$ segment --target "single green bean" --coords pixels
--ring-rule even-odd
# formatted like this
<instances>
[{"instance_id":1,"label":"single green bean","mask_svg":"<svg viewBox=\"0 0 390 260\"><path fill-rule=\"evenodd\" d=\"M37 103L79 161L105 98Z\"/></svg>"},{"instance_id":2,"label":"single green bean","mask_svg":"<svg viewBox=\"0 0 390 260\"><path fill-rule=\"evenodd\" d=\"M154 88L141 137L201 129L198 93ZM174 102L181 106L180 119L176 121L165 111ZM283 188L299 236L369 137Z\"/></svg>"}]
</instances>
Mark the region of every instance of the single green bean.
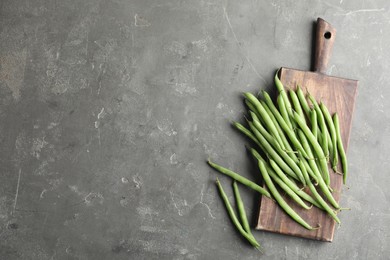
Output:
<instances>
[{"instance_id":1,"label":"single green bean","mask_svg":"<svg viewBox=\"0 0 390 260\"><path fill-rule=\"evenodd\" d=\"M292 114L292 107L287 95L286 91L283 85L278 76L278 75L279 70L275 75L275 84L278 91L280 95L281 95L288 114ZM289 121L290 121L289 117L288 120Z\"/></svg>"},{"instance_id":2,"label":"single green bean","mask_svg":"<svg viewBox=\"0 0 390 260\"><path fill-rule=\"evenodd\" d=\"M295 111L301 116L303 120L305 120L305 116L303 112L302 108L296 93L294 90L290 89L289 92L292 103Z\"/></svg>"},{"instance_id":3,"label":"single green bean","mask_svg":"<svg viewBox=\"0 0 390 260\"><path fill-rule=\"evenodd\" d=\"M311 129L312 132L316 139L318 140L318 128L317 119L317 115L315 110L312 110L310 113Z\"/></svg>"},{"instance_id":4,"label":"single green bean","mask_svg":"<svg viewBox=\"0 0 390 260\"><path fill-rule=\"evenodd\" d=\"M334 198L329 189L329 188L324 181L320 173L314 160L309 160L309 165L310 165L317 176L318 184L320 188L328 200L334 207L338 209L340 207ZM306 137L303 130L298 129L298 134L303 145L306 148L309 155L314 156L311 152L309 144L307 141L307 134ZM311 137L314 138L314 137L315 136Z\"/></svg>"},{"instance_id":5,"label":"single green bean","mask_svg":"<svg viewBox=\"0 0 390 260\"><path fill-rule=\"evenodd\" d=\"M248 101L254 105L260 116L264 121L265 125L266 123L267 128L271 133L278 141L280 143L282 143L281 139L275 126L270 118L268 114L263 107L257 98L252 94L248 92L244 93L244 94Z\"/></svg>"},{"instance_id":6,"label":"single green bean","mask_svg":"<svg viewBox=\"0 0 390 260\"><path fill-rule=\"evenodd\" d=\"M253 135L251 131L241 124L237 122L232 122L233 126L243 133L245 135L251 139L253 141L259 146L261 147L261 146L256 137Z\"/></svg>"},{"instance_id":7,"label":"single green bean","mask_svg":"<svg viewBox=\"0 0 390 260\"><path fill-rule=\"evenodd\" d=\"M237 183L235 180L233 183L233 189L235 197L236 204L239 217L240 217L243 229L248 233L251 233L250 228L246 214L243 202L241 198Z\"/></svg>"},{"instance_id":8,"label":"single green bean","mask_svg":"<svg viewBox=\"0 0 390 260\"><path fill-rule=\"evenodd\" d=\"M264 128L256 119L255 115L253 113L251 114L254 120L252 123L263 137L265 138L267 142L273 146L276 151L282 158L293 171L303 185L305 185L305 181L301 172L298 166L294 161L279 145L276 141Z\"/></svg>"},{"instance_id":9,"label":"single green bean","mask_svg":"<svg viewBox=\"0 0 390 260\"><path fill-rule=\"evenodd\" d=\"M343 145L341 135L339 120L337 113L333 115L333 120L335 128L337 140L337 144L340 157L343 171L343 182L345 185L348 172L348 166L346 154Z\"/></svg>"},{"instance_id":10,"label":"single green bean","mask_svg":"<svg viewBox=\"0 0 390 260\"><path fill-rule=\"evenodd\" d=\"M290 129L293 130L293 129L289 116L289 112L288 114L287 109L283 98L280 94L277 98L277 103L279 107L279 110L284 120Z\"/></svg>"},{"instance_id":11,"label":"single green bean","mask_svg":"<svg viewBox=\"0 0 390 260\"><path fill-rule=\"evenodd\" d=\"M310 119L310 110L311 110L307 102L305 95L302 90L300 86L298 84L296 92L302 108L304 111L308 119L309 117Z\"/></svg>"},{"instance_id":12,"label":"single green bean","mask_svg":"<svg viewBox=\"0 0 390 260\"><path fill-rule=\"evenodd\" d=\"M299 180L298 176L296 174L290 167L280 156L269 143L266 139L256 128L252 122L248 122L251 130L252 132L256 137L264 149L263 150L263 151L276 161L280 166L286 173L287 174L296 179Z\"/></svg>"},{"instance_id":13,"label":"single green bean","mask_svg":"<svg viewBox=\"0 0 390 260\"><path fill-rule=\"evenodd\" d=\"M223 189L221 184L217 178L216 182L218 189L222 199L223 200L226 207L228 213L233 223L240 233L243 236L247 239L250 244L256 248L260 247L259 243L256 241L252 234L245 231L237 218L232 207L226 194Z\"/></svg>"},{"instance_id":14,"label":"single green bean","mask_svg":"<svg viewBox=\"0 0 390 260\"><path fill-rule=\"evenodd\" d=\"M335 213L330 207L323 199L319 194L314 186L311 181L309 177L305 167L303 163L301 162L300 161L299 165L305 178L309 188L311 192L317 201L322 207L336 222L340 224L340 220L339 219Z\"/></svg>"},{"instance_id":15,"label":"single green bean","mask_svg":"<svg viewBox=\"0 0 390 260\"><path fill-rule=\"evenodd\" d=\"M330 180L327 163L327 161L323 151L321 147L318 143L317 140L310 130L306 124L299 116L296 112L293 112L294 114L293 118L297 123L300 127L310 143L318 157L318 163L319 161L321 171L324 178L325 183L329 186Z\"/></svg>"},{"instance_id":16,"label":"single green bean","mask_svg":"<svg viewBox=\"0 0 390 260\"><path fill-rule=\"evenodd\" d=\"M320 107L322 111L326 122L327 122L329 131L332 143L333 152L332 153L332 168L337 166L338 162L337 142L337 139L335 127L331 116L326 106L321 102L320 105Z\"/></svg>"},{"instance_id":17,"label":"single green bean","mask_svg":"<svg viewBox=\"0 0 390 260\"><path fill-rule=\"evenodd\" d=\"M315 110L317 114L317 118L319 126L323 135L323 139L322 143L323 147L322 146L323 152L326 158L329 158L329 153L328 140L326 134L327 130L328 132L325 122L324 117L320 108L317 102L314 98L313 96L309 95L308 97L312 103ZM325 181L328 185L328 179L325 179Z\"/></svg>"},{"instance_id":18,"label":"single green bean","mask_svg":"<svg viewBox=\"0 0 390 260\"><path fill-rule=\"evenodd\" d=\"M230 170L208 160L208 164L213 168L222 173L243 184L252 189L270 198L271 198L271 196L269 192L260 186L255 183L236 173Z\"/></svg>"},{"instance_id":19,"label":"single green bean","mask_svg":"<svg viewBox=\"0 0 390 260\"><path fill-rule=\"evenodd\" d=\"M258 160L259 169L268 188L279 205L288 215L298 223L307 229L312 230L314 228L310 225L297 214L285 201L279 193L273 183L264 164L261 160Z\"/></svg>"},{"instance_id":20,"label":"single green bean","mask_svg":"<svg viewBox=\"0 0 390 260\"><path fill-rule=\"evenodd\" d=\"M304 157L308 157L302 146L296 137L295 133L288 126L273 103L272 100L268 94L264 91L263 93L264 99L269 108L279 123L279 124L289 138L293 146L302 153Z\"/></svg>"}]
</instances>

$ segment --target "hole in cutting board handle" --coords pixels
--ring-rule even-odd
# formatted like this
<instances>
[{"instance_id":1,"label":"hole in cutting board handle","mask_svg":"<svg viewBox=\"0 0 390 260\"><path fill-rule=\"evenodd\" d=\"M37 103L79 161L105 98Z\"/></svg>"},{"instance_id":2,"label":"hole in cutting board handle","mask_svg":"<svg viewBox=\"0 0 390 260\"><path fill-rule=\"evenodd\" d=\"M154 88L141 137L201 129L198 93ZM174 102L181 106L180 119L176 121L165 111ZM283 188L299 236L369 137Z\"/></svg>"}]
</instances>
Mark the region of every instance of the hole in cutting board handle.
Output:
<instances>
[{"instance_id":1,"label":"hole in cutting board handle","mask_svg":"<svg viewBox=\"0 0 390 260\"><path fill-rule=\"evenodd\" d=\"M331 32L328 31L327 33L326 31L324 35L325 39L330 39L332 35Z\"/></svg>"}]
</instances>

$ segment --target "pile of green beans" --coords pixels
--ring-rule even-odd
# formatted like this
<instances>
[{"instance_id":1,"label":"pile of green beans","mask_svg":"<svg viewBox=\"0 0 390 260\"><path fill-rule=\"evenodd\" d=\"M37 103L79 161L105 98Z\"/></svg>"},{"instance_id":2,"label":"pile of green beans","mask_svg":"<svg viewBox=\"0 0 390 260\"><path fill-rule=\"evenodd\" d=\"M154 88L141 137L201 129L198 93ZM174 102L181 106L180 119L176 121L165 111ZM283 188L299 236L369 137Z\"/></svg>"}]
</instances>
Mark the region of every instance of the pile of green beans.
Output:
<instances>
[{"instance_id":1,"label":"pile of green beans","mask_svg":"<svg viewBox=\"0 0 390 260\"><path fill-rule=\"evenodd\" d=\"M328 171L328 163L335 173L340 174L337 169L340 161L344 184L346 183L347 171L347 160L342 141L338 114L331 115L326 105L322 102L318 103L309 93L305 94L301 87L297 86L296 90L286 90L276 74L275 79L275 84L278 94L275 103L267 92L262 91L263 99L250 93L244 93L245 100L248 110L247 127L240 123L233 121L233 126L254 142L257 148L247 147L255 159L264 184L264 188L234 172L208 160L209 165L218 171L234 179L234 190L241 223L235 215L218 180L217 183L218 187L232 221L241 234L255 247L260 248L250 231L241 199L239 195L236 181L277 202L280 207L294 220L308 230L318 229L312 225L317 223L307 223L287 202L286 197L291 198L292 203L297 203L302 209L310 210L313 206L325 211L335 222L340 223L337 213L341 208L332 195L331 179L333 174Z\"/></svg>"}]
</instances>

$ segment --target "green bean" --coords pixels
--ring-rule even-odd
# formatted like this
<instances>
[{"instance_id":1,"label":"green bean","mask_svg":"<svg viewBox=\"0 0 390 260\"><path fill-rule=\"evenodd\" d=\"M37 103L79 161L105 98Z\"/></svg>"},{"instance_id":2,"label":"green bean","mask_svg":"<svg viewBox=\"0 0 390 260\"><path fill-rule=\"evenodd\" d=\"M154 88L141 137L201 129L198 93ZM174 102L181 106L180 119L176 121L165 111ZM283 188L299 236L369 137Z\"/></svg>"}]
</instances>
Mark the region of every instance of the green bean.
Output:
<instances>
[{"instance_id":1,"label":"green bean","mask_svg":"<svg viewBox=\"0 0 390 260\"><path fill-rule=\"evenodd\" d=\"M256 109L263 120L264 120L265 124L271 133L278 141L280 143L282 142L277 130L269 116L257 98L252 94L248 92L246 93L244 93L244 94L248 101L252 103Z\"/></svg>"},{"instance_id":2,"label":"green bean","mask_svg":"<svg viewBox=\"0 0 390 260\"><path fill-rule=\"evenodd\" d=\"M265 100L260 100L261 103L266 111L269 115L275 126L282 140L282 146L281 144L282 149L285 149L286 151L293 160L297 162L298 161L293 150L290 145L284 133L275 117L272 113L268 106L264 101Z\"/></svg>"},{"instance_id":3,"label":"green bean","mask_svg":"<svg viewBox=\"0 0 390 260\"><path fill-rule=\"evenodd\" d=\"M284 120L290 129L293 130L293 129L292 125L290 121L289 114L287 111L287 109L283 98L280 94L277 98L277 103L279 107L280 114L281 114Z\"/></svg>"},{"instance_id":4,"label":"green bean","mask_svg":"<svg viewBox=\"0 0 390 260\"><path fill-rule=\"evenodd\" d=\"M327 122L329 130L332 143L333 152L332 153L332 159L333 157L332 163L332 167L338 166L337 165L338 161L337 144L337 139L335 127L331 116L326 106L321 102L320 105L320 107L322 111L326 122Z\"/></svg>"},{"instance_id":5,"label":"green bean","mask_svg":"<svg viewBox=\"0 0 390 260\"><path fill-rule=\"evenodd\" d=\"M250 100L245 100L245 102L248 107L250 111L254 112L257 116L257 117L261 118L261 117L254 105L250 102L248 101Z\"/></svg>"},{"instance_id":6,"label":"green bean","mask_svg":"<svg viewBox=\"0 0 390 260\"><path fill-rule=\"evenodd\" d=\"M208 164L213 168L222 173L243 184L252 189L270 198L271 198L271 196L269 192L260 186L255 183L236 173L230 170L212 162L209 160L208 159Z\"/></svg>"},{"instance_id":7,"label":"green bean","mask_svg":"<svg viewBox=\"0 0 390 260\"><path fill-rule=\"evenodd\" d=\"M250 150L253 156L259 160L263 161L263 162L266 166L269 174L274 181L278 184L280 188L286 192L294 201L302 207L306 209L310 209L312 207L307 206L298 195L295 191L300 189L296 186L296 189L292 189L288 184L277 175L274 171L269 169L270 168L263 158L253 149L252 149ZM284 179L289 179L284 175L283 173Z\"/></svg>"},{"instance_id":8,"label":"green bean","mask_svg":"<svg viewBox=\"0 0 390 260\"><path fill-rule=\"evenodd\" d=\"M275 140L273 136L269 133L267 131L260 122L257 116L253 112L249 111L250 117L251 115L253 125L254 125L259 132L265 137L267 141L273 145L275 147L279 147L280 149L280 144ZM246 121L249 123L249 120Z\"/></svg>"},{"instance_id":9,"label":"green bean","mask_svg":"<svg viewBox=\"0 0 390 260\"><path fill-rule=\"evenodd\" d=\"M258 140L262 146L265 153L267 154L275 160L286 173L287 174L296 179L299 180L298 176L296 174L290 167L280 156L269 143L266 139L256 128L252 122L248 122L251 129L251 130Z\"/></svg>"},{"instance_id":10,"label":"green bean","mask_svg":"<svg viewBox=\"0 0 390 260\"><path fill-rule=\"evenodd\" d=\"M267 112L270 116L271 119L274 123L280 135L284 145L286 149L287 154L293 159L295 163L298 163L298 159L290 145L284 134L283 130L281 129L279 124L274 116L266 103L262 100L260 100L260 101ZM310 176L314 179L316 183L318 182L316 176L308 164L306 160L304 160L305 166L306 166L308 171L309 171ZM269 95L266 93L265 91L265 95Z\"/></svg>"},{"instance_id":11,"label":"green bean","mask_svg":"<svg viewBox=\"0 0 390 260\"><path fill-rule=\"evenodd\" d=\"M326 131L327 141L328 143L329 153L332 153L334 148L333 149L333 145L331 137L329 131Z\"/></svg>"},{"instance_id":12,"label":"green bean","mask_svg":"<svg viewBox=\"0 0 390 260\"><path fill-rule=\"evenodd\" d=\"M303 200L299 197L297 193L295 192L283 181L273 172L268 172L270 176L274 181L274 182L278 184L281 189L285 191L287 195L291 198L299 205L305 209L311 209L311 207L307 206Z\"/></svg>"},{"instance_id":13,"label":"green bean","mask_svg":"<svg viewBox=\"0 0 390 260\"><path fill-rule=\"evenodd\" d=\"M306 169L311 177L315 182L317 185L318 183L318 178L317 176L311 168L306 158L302 158L304 164L306 168Z\"/></svg>"},{"instance_id":14,"label":"green bean","mask_svg":"<svg viewBox=\"0 0 390 260\"><path fill-rule=\"evenodd\" d=\"M302 90L298 84L296 92L302 108L304 111L308 119L309 117L310 119L310 110L311 110L308 104L305 96Z\"/></svg>"},{"instance_id":15,"label":"green bean","mask_svg":"<svg viewBox=\"0 0 390 260\"><path fill-rule=\"evenodd\" d=\"M237 205L237 209L239 216L240 217L243 229L248 233L251 233L245 210L241 197L239 191L238 186L236 181L234 181L233 184L233 189L235 197L236 205Z\"/></svg>"},{"instance_id":16,"label":"green bean","mask_svg":"<svg viewBox=\"0 0 390 260\"><path fill-rule=\"evenodd\" d=\"M273 159L269 159L270 164L267 163L257 151L253 148L249 147L248 149L249 149L253 156L257 159L262 161L265 165L267 169L268 173L276 175L292 190L299 196L307 201L317 207L322 208L311 196L302 190L302 188L298 187L294 180L295 179L291 179L287 176L284 173Z\"/></svg>"},{"instance_id":17,"label":"green bean","mask_svg":"<svg viewBox=\"0 0 390 260\"><path fill-rule=\"evenodd\" d=\"M298 166L297 165L291 157L283 150L281 148L268 132L266 131L258 121L257 122L255 116L252 112L252 117L254 117L253 125L254 125L261 135L265 138L267 142L273 146L276 151L294 172L303 185L305 185L305 181L301 172Z\"/></svg>"},{"instance_id":18,"label":"green bean","mask_svg":"<svg viewBox=\"0 0 390 260\"><path fill-rule=\"evenodd\" d=\"M302 198L309 202L315 206L322 209L322 206L314 199L308 194L301 189L303 188L298 187L295 182L291 181L283 172L276 163L276 162L271 159L269 159L271 167L274 171L285 183L287 185L298 195ZM267 169L270 174L270 171L267 167Z\"/></svg>"},{"instance_id":19,"label":"green bean","mask_svg":"<svg viewBox=\"0 0 390 260\"><path fill-rule=\"evenodd\" d=\"M314 186L311 181L309 177L305 167L303 163L301 162L300 161L299 165L305 178L309 188L311 192L317 201L322 207L336 222L340 224L340 220L339 219L335 213L330 207L323 199L319 194Z\"/></svg>"},{"instance_id":20,"label":"green bean","mask_svg":"<svg viewBox=\"0 0 390 260\"><path fill-rule=\"evenodd\" d=\"M296 137L295 134L288 126L273 103L272 100L268 94L264 91L263 93L265 101L272 113L275 117L279 123L279 124L284 131L287 135L292 143L292 145L304 155L304 157L308 157L302 146Z\"/></svg>"},{"instance_id":21,"label":"green bean","mask_svg":"<svg viewBox=\"0 0 390 260\"><path fill-rule=\"evenodd\" d=\"M258 163L260 171L267 186L273 196L278 203L281 208L293 219L298 223L307 229L312 230L314 228L310 225L297 214L285 201L279 193L273 183L264 164L260 159Z\"/></svg>"},{"instance_id":22,"label":"green bean","mask_svg":"<svg viewBox=\"0 0 390 260\"><path fill-rule=\"evenodd\" d=\"M301 116L303 120L305 120L305 116L303 112L302 108L296 93L291 89L290 88L289 92L292 103L295 111Z\"/></svg>"},{"instance_id":23,"label":"green bean","mask_svg":"<svg viewBox=\"0 0 390 260\"><path fill-rule=\"evenodd\" d=\"M251 139L253 141L259 146L261 147L261 145L257 139L252 133L251 131L241 124L237 122L233 122L233 125L240 131L245 135Z\"/></svg>"},{"instance_id":24,"label":"green bean","mask_svg":"<svg viewBox=\"0 0 390 260\"><path fill-rule=\"evenodd\" d=\"M317 170L317 166L314 161L315 160L309 160L309 163L313 170L317 176L318 184L320 188L328 200L334 207L338 209L340 207L333 197L329 189L329 188L324 181L318 169ZM303 145L307 150L309 154L309 156L314 156L311 152L310 147L308 143L306 138L308 135L305 136L305 131L303 130L298 129L298 134ZM318 143L315 147L319 147ZM314 139L314 136L312 136L311 139Z\"/></svg>"},{"instance_id":25,"label":"green bean","mask_svg":"<svg viewBox=\"0 0 390 260\"><path fill-rule=\"evenodd\" d=\"M221 184L217 178L216 182L219 192L223 200L226 207L228 213L233 223L236 227L242 236L243 236L247 239L250 244L256 248L260 247L259 243L256 241L252 234L245 231L237 218L232 207L226 194L223 189Z\"/></svg>"},{"instance_id":26,"label":"green bean","mask_svg":"<svg viewBox=\"0 0 390 260\"><path fill-rule=\"evenodd\" d=\"M343 145L341 136L339 120L337 113L333 115L333 120L335 128L337 140L337 144L340 157L343 171L343 182L345 185L348 172L348 166L347 159Z\"/></svg>"},{"instance_id":27,"label":"green bean","mask_svg":"<svg viewBox=\"0 0 390 260\"><path fill-rule=\"evenodd\" d=\"M286 93L286 91L283 85L278 76L278 75L279 70L275 75L275 82L276 88L277 88L280 95L281 95L288 114L292 114L292 107L290 102ZM290 121L289 118L288 121Z\"/></svg>"},{"instance_id":28,"label":"green bean","mask_svg":"<svg viewBox=\"0 0 390 260\"><path fill-rule=\"evenodd\" d=\"M318 157L318 159L320 166L321 171L324 178L325 183L329 186L330 182L329 174L328 170L327 161L325 157L324 153L322 149L318 143L317 140L310 130L306 124L299 116L296 112L293 112L294 114L293 118L297 123L300 127L307 138L311 144L314 150Z\"/></svg>"},{"instance_id":29,"label":"green bean","mask_svg":"<svg viewBox=\"0 0 390 260\"><path fill-rule=\"evenodd\" d=\"M253 141L263 150L264 150L263 146L261 145L257 139L253 134L251 131L241 124L237 122L233 122L233 124L236 128ZM309 168L309 172L313 179L317 182L317 178L314 174L312 170ZM294 157L290 156L292 158L296 157L295 158L296 160L292 159L297 162L298 162L297 158L295 155L295 153L291 152L293 153L289 153L289 155L293 155ZM290 149L291 149L290 145L289 148ZM305 163L307 164L306 160ZM310 166L306 166L308 167Z\"/></svg>"},{"instance_id":30,"label":"green bean","mask_svg":"<svg viewBox=\"0 0 390 260\"><path fill-rule=\"evenodd\" d=\"M318 130L317 117L315 109L314 111L313 109L310 113L311 128L312 126L311 130L316 139L318 140Z\"/></svg>"},{"instance_id":31,"label":"green bean","mask_svg":"<svg viewBox=\"0 0 390 260\"><path fill-rule=\"evenodd\" d=\"M314 98L313 96L309 95L308 98L310 99L317 114L317 118L319 126L321 130L323 137L322 143L323 147L322 147L324 154L326 158L329 158L329 153L328 140L326 134L327 130L328 132L325 122L324 117L320 108L317 102ZM327 179L324 180L327 182L328 185Z\"/></svg>"}]
</instances>

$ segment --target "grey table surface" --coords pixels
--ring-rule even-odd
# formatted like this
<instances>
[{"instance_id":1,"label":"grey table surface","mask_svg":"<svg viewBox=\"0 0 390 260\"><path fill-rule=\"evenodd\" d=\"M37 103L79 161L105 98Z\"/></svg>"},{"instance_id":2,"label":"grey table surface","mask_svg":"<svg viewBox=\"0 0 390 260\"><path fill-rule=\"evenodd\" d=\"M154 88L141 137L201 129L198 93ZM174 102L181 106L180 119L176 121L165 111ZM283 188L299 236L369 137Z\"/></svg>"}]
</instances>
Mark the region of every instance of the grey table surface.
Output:
<instances>
[{"instance_id":1,"label":"grey table surface","mask_svg":"<svg viewBox=\"0 0 390 260\"><path fill-rule=\"evenodd\" d=\"M126 0L95 1L55 0L1 0L0 8L0 259L375 259L390 259L390 179L389 175L390 109L390 8L388 1L291 1L203 1L178 0L160 1ZM348 154L350 170L349 189L343 189L342 206L353 208L340 214L342 226L337 229L333 243L326 243L258 231L252 231L265 250L263 254L251 248L233 228L213 182L218 175L231 198L230 180L212 171L206 164L207 157L258 181L258 174L245 149L246 140L229 126L231 120L242 121L245 109L241 92L272 88L274 72L281 66L310 70L313 24L318 16L330 22L338 31L332 58L329 65L329 74L359 80L359 89ZM253 228L257 218L259 195L242 187L242 195Z\"/></svg>"}]
</instances>

